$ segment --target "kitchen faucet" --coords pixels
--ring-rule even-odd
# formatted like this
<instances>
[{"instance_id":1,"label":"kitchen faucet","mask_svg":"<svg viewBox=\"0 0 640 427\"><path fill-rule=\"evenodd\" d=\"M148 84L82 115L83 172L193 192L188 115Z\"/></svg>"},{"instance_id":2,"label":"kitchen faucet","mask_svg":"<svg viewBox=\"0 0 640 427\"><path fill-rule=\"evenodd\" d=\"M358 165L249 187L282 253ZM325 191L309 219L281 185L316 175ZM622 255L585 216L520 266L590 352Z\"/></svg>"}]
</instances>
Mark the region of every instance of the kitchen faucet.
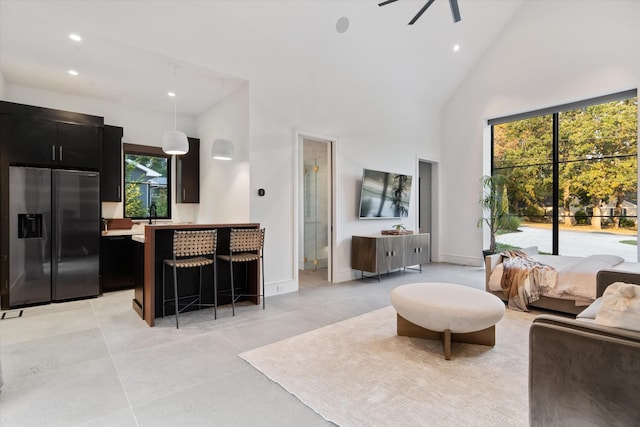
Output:
<instances>
[{"instance_id":1,"label":"kitchen faucet","mask_svg":"<svg viewBox=\"0 0 640 427\"><path fill-rule=\"evenodd\" d=\"M153 202L150 204L149 211L149 224L152 224L152 220L157 218L157 208L155 202Z\"/></svg>"}]
</instances>

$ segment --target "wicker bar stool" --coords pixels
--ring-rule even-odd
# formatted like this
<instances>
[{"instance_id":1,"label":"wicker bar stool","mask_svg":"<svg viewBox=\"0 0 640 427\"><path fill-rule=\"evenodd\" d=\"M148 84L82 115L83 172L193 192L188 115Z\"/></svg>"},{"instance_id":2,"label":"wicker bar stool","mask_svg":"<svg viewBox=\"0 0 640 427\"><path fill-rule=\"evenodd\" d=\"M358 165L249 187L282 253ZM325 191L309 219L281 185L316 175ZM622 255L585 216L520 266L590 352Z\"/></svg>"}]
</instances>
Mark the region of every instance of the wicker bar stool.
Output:
<instances>
[{"instance_id":1,"label":"wicker bar stool","mask_svg":"<svg viewBox=\"0 0 640 427\"><path fill-rule=\"evenodd\" d=\"M265 307L265 293L264 270L263 253L265 229L232 229L230 233L230 240L229 255L220 254L216 257L229 263L230 271L232 312L235 316L235 303L239 298L247 296L256 296L262 299L263 310ZM258 260L260 263L262 284L261 285L261 293L253 294L242 293L236 294L235 291L233 268L233 263L245 263L245 278L246 276L247 263Z\"/></svg>"},{"instance_id":2,"label":"wicker bar stool","mask_svg":"<svg viewBox=\"0 0 640 427\"><path fill-rule=\"evenodd\" d=\"M173 237L173 258L163 260L163 316L164 318L166 303L173 301L175 306L176 328L179 328L178 315L189 307L196 305L200 307L207 306L214 306L214 319L217 319L217 287L216 258L217 230L181 231L175 230ZM180 295L178 291L178 269L199 268L198 294ZM214 304L202 304L201 298L202 294L202 266L213 265L213 282ZM167 266L173 268L173 285L174 291L173 298L166 299L166 289L165 272ZM186 299L186 303L180 302Z\"/></svg>"}]
</instances>

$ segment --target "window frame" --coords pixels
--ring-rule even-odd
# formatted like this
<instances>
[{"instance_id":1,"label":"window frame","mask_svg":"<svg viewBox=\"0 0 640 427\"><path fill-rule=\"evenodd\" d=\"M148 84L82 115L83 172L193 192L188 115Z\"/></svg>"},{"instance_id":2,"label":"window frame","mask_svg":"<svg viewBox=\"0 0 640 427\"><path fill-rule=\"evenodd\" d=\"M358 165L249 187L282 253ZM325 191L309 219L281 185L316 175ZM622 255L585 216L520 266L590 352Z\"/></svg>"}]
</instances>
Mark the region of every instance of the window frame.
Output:
<instances>
[{"instance_id":1,"label":"window frame","mask_svg":"<svg viewBox=\"0 0 640 427\"><path fill-rule=\"evenodd\" d=\"M126 170L127 164L126 159L127 155L135 155L166 158L167 162L167 182L166 186L167 190L167 216L158 216L157 219L171 219L172 215L172 211L171 207L172 203L172 156L163 152L160 147L150 146L135 144L123 143L123 155L122 159L123 165L123 218L128 218L136 220L144 219L148 219L150 216L136 217L131 217L126 215Z\"/></svg>"},{"instance_id":2,"label":"window frame","mask_svg":"<svg viewBox=\"0 0 640 427\"><path fill-rule=\"evenodd\" d=\"M491 173L492 175L502 168L495 167L495 151L494 126L502 124L509 123L541 116L551 116L552 120L552 157L551 162L553 178L552 189L552 255L559 255L559 224L558 209L560 197L559 190L559 183L560 175L559 170L561 162L559 157L560 131L560 124L559 120L560 114L569 111L596 105L604 104L638 97L638 89L632 89L624 91L602 96L537 110L487 120L487 124L490 126L491 142L490 146L491 156L490 160L491 164ZM636 157L640 146L640 139L636 143ZM640 169L640 163L637 167Z\"/></svg>"}]
</instances>

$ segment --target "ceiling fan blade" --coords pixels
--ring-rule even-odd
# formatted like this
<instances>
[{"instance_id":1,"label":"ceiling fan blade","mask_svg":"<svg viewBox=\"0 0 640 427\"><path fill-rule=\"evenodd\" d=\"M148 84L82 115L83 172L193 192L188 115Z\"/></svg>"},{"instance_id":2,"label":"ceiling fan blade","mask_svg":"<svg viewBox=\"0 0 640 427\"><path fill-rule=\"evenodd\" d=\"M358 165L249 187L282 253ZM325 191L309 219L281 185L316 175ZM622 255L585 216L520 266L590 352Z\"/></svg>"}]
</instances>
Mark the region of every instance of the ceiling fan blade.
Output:
<instances>
[{"instance_id":1,"label":"ceiling fan blade","mask_svg":"<svg viewBox=\"0 0 640 427\"><path fill-rule=\"evenodd\" d=\"M456 0L449 0L450 5L454 23L461 21L461 17L458 5L458 1Z\"/></svg>"},{"instance_id":2,"label":"ceiling fan blade","mask_svg":"<svg viewBox=\"0 0 640 427\"><path fill-rule=\"evenodd\" d=\"M398 0L387 0L385 1L384 1L378 4L378 6L383 6L394 2Z\"/></svg>"},{"instance_id":3,"label":"ceiling fan blade","mask_svg":"<svg viewBox=\"0 0 640 427\"><path fill-rule=\"evenodd\" d=\"M413 25L428 8L434 1L435 0L429 0L422 8L414 17L409 23L408 25Z\"/></svg>"}]
</instances>

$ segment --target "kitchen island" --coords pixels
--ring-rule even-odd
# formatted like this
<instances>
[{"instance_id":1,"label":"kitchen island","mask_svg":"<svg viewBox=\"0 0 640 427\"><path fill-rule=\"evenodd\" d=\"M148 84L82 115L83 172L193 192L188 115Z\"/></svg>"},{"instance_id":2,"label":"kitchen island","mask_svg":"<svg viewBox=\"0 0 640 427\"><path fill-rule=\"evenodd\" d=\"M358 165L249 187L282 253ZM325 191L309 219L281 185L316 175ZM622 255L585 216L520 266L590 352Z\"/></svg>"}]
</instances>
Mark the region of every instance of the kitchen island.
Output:
<instances>
[{"instance_id":1,"label":"kitchen island","mask_svg":"<svg viewBox=\"0 0 640 427\"><path fill-rule=\"evenodd\" d=\"M144 240L140 236L134 239L144 246L141 252L143 267L143 276L136 279L134 298L132 304L135 311L146 321L149 326L154 326L156 317L162 316L163 296L162 282L163 260L172 258L173 232L177 230L202 230L217 229L217 254L229 254L230 232L232 228L245 228L257 229L261 227L259 223L240 223L238 224L177 224L145 225ZM234 270L235 283L236 287L246 287L248 293L259 295L260 272L256 263L248 263L246 275L244 265L238 267L238 271ZM225 294L231 289L229 265L225 262L217 262L217 270L218 306L232 302L229 296ZM213 277L212 268L204 267L202 275L202 304L213 304ZM197 286L197 270L195 271L179 271L181 287ZM168 286L172 286L173 275L167 268L166 278ZM260 296L248 299L255 304L260 304ZM166 315L172 315L171 304L168 303Z\"/></svg>"}]
</instances>

